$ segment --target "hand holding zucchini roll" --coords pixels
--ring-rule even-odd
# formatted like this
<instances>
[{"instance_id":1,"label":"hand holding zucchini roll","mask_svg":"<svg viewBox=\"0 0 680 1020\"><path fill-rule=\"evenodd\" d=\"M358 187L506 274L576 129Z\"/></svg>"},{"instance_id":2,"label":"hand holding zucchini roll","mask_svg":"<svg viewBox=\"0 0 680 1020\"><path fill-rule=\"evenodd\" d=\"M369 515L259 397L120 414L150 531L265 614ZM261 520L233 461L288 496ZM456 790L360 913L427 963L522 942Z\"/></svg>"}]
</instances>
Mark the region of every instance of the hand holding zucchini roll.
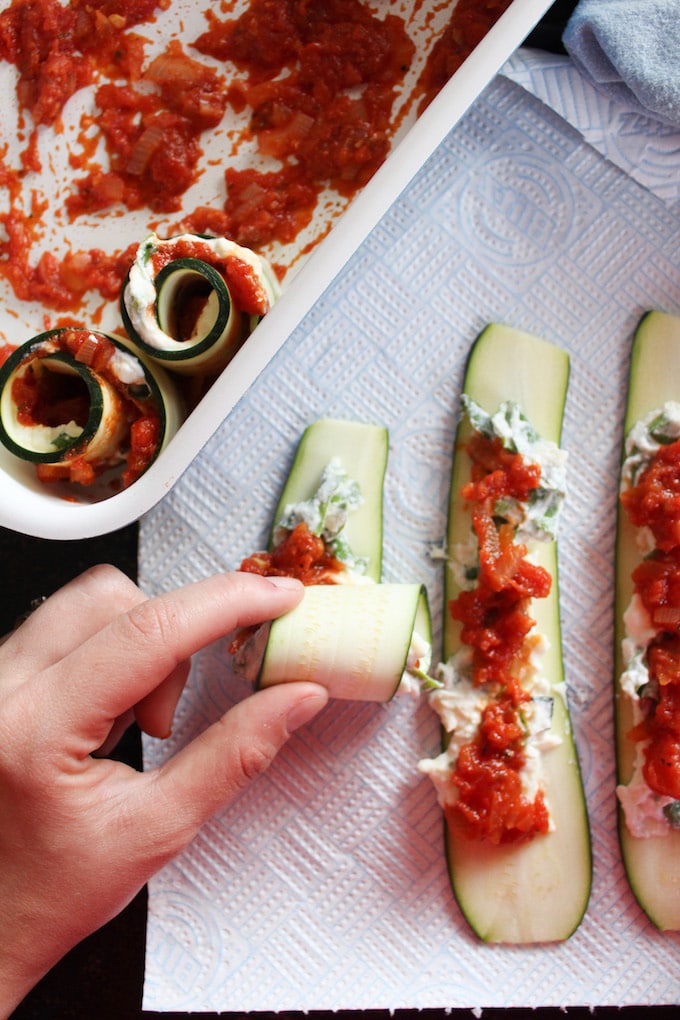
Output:
<instances>
[{"instance_id":1,"label":"hand holding zucchini roll","mask_svg":"<svg viewBox=\"0 0 680 1020\"><path fill-rule=\"evenodd\" d=\"M424 587L419 584L369 584L360 585L322 585L307 587L304 598L295 609L257 631L240 649L236 658L237 668L260 688L302 680L313 682L325 687L331 698L383 702L390 701L402 686L408 691L417 677L426 675L430 659L430 646L424 635L429 635L429 612Z\"/></svg>"},{"instance_id":2,"label":"hand holding zucchini roll","mask_svg":"<svg viewBox=\"0 0 680 1020\"><path fill-rule=\"evenodd\" d=\"M426 683L431 654L431 624L426 592L421 584L382 584L382 489L386 465L388 438L386 429L372 425L323 419L306 429L277 510L268 550L249 556L240 569L269 576L278 574L297 577L306 587L305 597L295 610L264 626L238 632L231 645L236 670L261 688L304 678L324 686L333 698L388 702L399 690L417 691Z\"/></svg>"},{"instance_id":3,"label":"hand holding zucchini roll","mask_svg":"<svg viewBox=\"0 0 680 1020\"><path fill-rule=\"evenodd\" d=\"M42 482L67 481L89 486L109 468L119 468L122 486L128 486L144 472L176 430L181 418L181 402L171 381L162 370L151 373L144 360L114 336L79 327L55 329L35 337L14 351L0 369L0 440L12 455L35 464L38 477Z\"/></svg>"},{"instance_id":4,"label":"hand holding zucchini roll","mask_svg":"<svg viewBox=\"0 0 680 1020\"><path fill-rule=\"evenodd\" d=\"M266 259L226 238L212 238L184 233L163 241L151 233L139 247L121 294L121 312L126 331L137 346L152 359L181 374L216 374L226 365L277 298L279 290L276 278Z\"/></svg>"}]
</instances>

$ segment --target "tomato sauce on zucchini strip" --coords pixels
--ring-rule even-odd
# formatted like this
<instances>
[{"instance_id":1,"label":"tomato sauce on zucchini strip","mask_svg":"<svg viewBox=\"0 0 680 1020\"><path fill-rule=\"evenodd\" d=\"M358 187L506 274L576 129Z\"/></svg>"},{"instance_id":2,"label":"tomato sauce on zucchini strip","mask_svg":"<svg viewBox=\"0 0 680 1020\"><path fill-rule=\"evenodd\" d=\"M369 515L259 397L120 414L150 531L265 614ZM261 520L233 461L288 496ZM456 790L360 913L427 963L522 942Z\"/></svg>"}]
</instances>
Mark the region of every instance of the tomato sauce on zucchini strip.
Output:
<instances>
[{"instance_id":1,"label":"tomato sauce on zucchini strip","mask_svg":"<svg viewBox=\"0 0 680 1020\"><path fill-rule=\"evenodd\" d=\"M680 405L668 404L651 418L648 435L656 449L648 454L631 474L624 463L620 501L630 522L635 528L644 557L632 571L633 597L624 618L627 628L622 685L634 704L634 724L627 737L636 744L636 766L630 783L618 786L618 796L623 806L627 824L634 835L647 836L680 827L680 438L672 438L675 429L664 428L664 421L671 422L680 410Z\"/></svg>"},{"instance_id":2,"label":"tomato sauce on zucchini strip","mask_svg":"<svg viewBox=\"0 0 680 1020\"><path fill-rule=\"evenodd\" d=\"M445 751L437 758L421 762L419 767L433 778L450 832L464 840L498 845L528 842L553 829L543 782L542 755L561 741L551 728L554 694L549 680L542 676L539 661L547 639L537 631L532 606L551 595L553 580L546 567L533 561L528 548L533 540L554 541L557 517L565 489L565 455L556 445L542 440L514 402L504 402L492 416L464 394L468 428L455 456L466 458L470 470L458 487L460 512L469 522L466 541L450 551L458 581L446 609L459 628L458 650L437 671L443 688L428 695L447 733Z\"/></svg>"},{"instance_id":3,"label":"tomato sauce on zucchini strip","mask_svg":"<svg viewBox=\"0 0 680 1020\"><path fill-rule=\"evenodd\" d=\"M542 789L530 797L523 791L521 774L526 762L526 727L522 716L531 698L525 682L532 669L531 658L541 638L531 634L535 624L530 615L530 599L547 597L552 586L549 572L527 560L527 546L515 539L514 525L496 517L498 500L526 501L540 482L540 467L526 463L522 455L505 450L500 439L475 433L466 446L473 466L472 479L461 493L468 504L479 549L479 570L475 587L462 593L448 605L452 617L462 623L461 641L472 650L472 677L475 688L486 691L486 700L475 737L461 747L451 777L458 794L451 804L445 804L445 814L454 831L466 837L495 843L518 842L548 831L549 819Z\"/></svg>"},{"instance_id":4,"label":"tomato sauce on zucchini strip","mask_svg":"<svg viewBox=\"0 0 680 1020\"><path fill-rule=\"evenodd\" d=\"M356 422L321 419L305 430L274 518L269 547L242 560L240 570L265 576L297 577L309 590L296 608L270 624L240 629L233 637L229 646L236 672L259 687L303 678L324 684L333 698L370 701L388 701L397 693L418 694L427 677L431 652L431 623L427 595L422 584L381 584L382 540L382 487L386 465L388 436L385 428ZM345 471L345 461L358 478L352 477Z\"/></svg>"}]
</instances>

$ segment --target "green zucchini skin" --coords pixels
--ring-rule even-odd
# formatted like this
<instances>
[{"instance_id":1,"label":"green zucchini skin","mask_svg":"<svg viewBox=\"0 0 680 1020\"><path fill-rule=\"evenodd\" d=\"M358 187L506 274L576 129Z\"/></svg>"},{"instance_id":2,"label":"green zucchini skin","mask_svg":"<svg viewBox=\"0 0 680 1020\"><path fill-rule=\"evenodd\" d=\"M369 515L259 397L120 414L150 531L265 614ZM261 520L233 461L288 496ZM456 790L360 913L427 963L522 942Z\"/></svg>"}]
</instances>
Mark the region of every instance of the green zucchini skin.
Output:
<instances>
[{"instance_id":1,"label":"green zucchini skin","mask_svg":"<svg viewBox=\"0 0 680 1020\"><path fill-rule=\"evenodd\" d=\"M636 330L631 353L628 391L624 425L624 440L637 421L670 400L680 401L680 317L651 310L643 316ZM634 837L627 828L622 809L618 807L618 830L623 862L630 886L641 908L659 930L680 930L680 831L669 831L668 836ZM635 539L635 530L619 503L617 519L615 606L615 670L614 699L617 778L619 783L627 784L632 774L635 748L626 735L632 725L632 704L621 690L619 679L623 669L621 645L625 631L623 616L633 592L631 575L640 558Z\"/></svg>"},{"instance_id":2,"label":"green zucchini skin","mask_svg":"<svg viewBox=\"0 0 680 1020\"><path fill-rule=\"evenodd\" d=\"M592 858L585 796L567 708L563 697L555 696L552 729L560 734L563 742L545 755L545 792L556 829L527 843L497 846L455 838L445 824L446 853L454 897L471 928L485 942L522 944L565 940L576 930L587 908L592 880ZM566 352L532 335L501 324L490 324L478 337L468 358L463 390L488 413L494 413L503 401L515 401L543 438L559 444L569 376L569 360ZM532 616L536 621L536 632L547 637L550 645L542 660L544 672L556 689L564 680L561 646L556 542L537 543L534 559L549 571L553 580L551 595L532 604ZM461 445L470 433L465 419L459 426L453 460L449 498L447 543L450 550L466 535L470 519L462 508L461 487L469 479L470 462ZM459 592L452 567L447 563L445 574L444 659L448 659L460 646L459 626L448 613L448 604Z\"/></svg>"},{"instance_id":3,"label":"green zucchini skin","mask_svg":"<svg viewBox=\"0 0 680 1020\"><path fill-rule=\"evenodd\" d=\"M317 491L323 470L334 457L339 458L346 472L359 484L363 498L363 504L349 516L344 533L356 557L366 557L368 564L364 575L378 583L382 575L383 520L383 486L387 463L389 442L388 431L382 426L348 420L324 418L314 422L304 430L275 512L270 539L271 544L276 523L282 515L285 506L312 498Z\"/></svg>"}]
</instances>

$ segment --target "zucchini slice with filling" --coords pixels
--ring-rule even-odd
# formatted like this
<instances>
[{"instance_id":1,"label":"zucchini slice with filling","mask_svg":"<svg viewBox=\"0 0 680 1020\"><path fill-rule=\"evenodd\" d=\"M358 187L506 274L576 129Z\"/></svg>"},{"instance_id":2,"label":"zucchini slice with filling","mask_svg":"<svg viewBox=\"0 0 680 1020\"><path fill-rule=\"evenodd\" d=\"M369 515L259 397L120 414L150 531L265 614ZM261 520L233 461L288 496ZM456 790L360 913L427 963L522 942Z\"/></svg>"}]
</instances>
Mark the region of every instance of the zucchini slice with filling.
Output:
<instances>
[{"instance_id":1,"label":"zucchini slice with filling","mask_svg":"<svg viewBox=\"0 0 680 1020\"><path fill-rule=\"evenodd\" d=\"M431 654L431 622L425 588L419 584L381 584L382 552L383 484L388 454L388 433L383 427L356 422L321 419L305 429L275 513L268 550L244 560L240 568L262 573L292 573L307 585L304 599L293 611L262 627L237 635L231 646L237 671L261 687L298 679L313 680L326 686L332 698L387 702L400 688L414 694L426 683Z\"/></svg>"},{"instance_id":2,"label":"zucchini slice with filling","mask_svg":"<svg viewBox=\"0 0 680 1020\"><path fill-rule=\"evenodd\" d=\"M164 240L152 233L139 246L121 293L120 309L126 331L135 344L150 358L183 375L212 375L220 371L234 355L279 295L278 281L266 259L228 239L182 234Z\"/></svg>"},{"instance_id":3,"label":"zucchini slice with filling","mask_svg":"<svg viewBox=\"0 0 680 1020\"><path fill-rule=\"evenodd\" d=\"M381 584L320 585L307 588L304 599L296 608L272 623L258 679L260 688L295 680L308 680L326 686L331 698L385 702L391 700L402 684L411 689L411 679L425 673L429 665L429 612L424 587L419 584Z\"/></svg>"},{"instance_id":4,"label":"zucchini slice with filling","mask_svg":"<svg viewBox=\"0 0 680 1020\"><path fill-rule=\"evenodd\" d=\"M567 707L562 662L554 510L551 493L546 490L541 519L542 541L533 540L531 517L523 518L521 508L502 497L471 523L470 490L462 491L472 478L471 437L486 432L490 448L522 454L538 442L543 448L539 494L555 457L556 488L560 487L559 443L569 375L568 354L543 340L501 324L491 324L481 333L471 351L466 370L463 399L468 411L459 424L453 461L448 516L443 650L446 663L440 671L445 687L428 695L443 721L443 754L420 767L432 776L445 812L446 852L454 896L472 929L484 942L529 943L564 940L574 932L586 910L591 884L591 847L584 792ZM499 593L487 586L479 626L492 628L507 585L517 583L518 569L532 571L549 594L522 602L534 627L529 632L537 646L529 654L520 648L512 683L494 674L494 658L480 659L463 638L463 622L452 617L451 602L462 597L472 613L486 575L479 563L482 530L491 527L495 537L484 540L486 568ZM491 676L498 699L481 725L482 713L492 695L479 685L479 676ZM496 776L494 769L503 755L517 762L517 772ZM521 543L531 567L517 567L517 543ZM496 824L497 807L512 804L501 829ZM513 633L498 631L501 652ZM497 739L504 749L494 758ZM489 430L492 417L499 431ZM453 715L446 718L447 700Z\"/></svg>"},{"instance_id":5,"label":"zucchini slice with filling","mask_svg":"<svg viewBox=\"0 0 680 1020\"><path fill-rule=\"evenodd\" d=\"M680 930L680 728L680 542L676 542L680 469L680 317L652 310L642 318L635 335L631 354L622 461L621 488L617 522L615 609L615 706L620 845L627 877L638 902L652 922L661 930ZM645 492L653 497L667 487L657 519L622 504L635 492L644 502ZM655 463L658 452L666 461L665 484L654 484L648 471ZM643 770L648 759L653 788L648 783ZM676 735L664 749L664 743L674 729ZM630 733L634 727L640 727L635 740Z\"/></svg>"},{"instance_id":6,"label":"zucchini slice with filling","mask_svg":"<svg viewBox=\"0 0 680 1020\"><path fill-rule=\"evenodd\" d=\"M183 412L182 402L171 380L160 368L153 373L145 360L118 337L81 327L63 327L43 333L14 350L0 370L0 440L13 456L34 463L41 482L64 481L90 485L109 468L120 468L123 485L129 485L148 467L179 427Z\"/></svg>"},{"instance_id":7,"label":"zucchini slice with filling","mask_svg":"<svg viewBox=\"0 0 680 1020\"><path fill-rule=\"evenodd\" d=\"M354 421L323 418L313 423L304 430L274 515L274 521L270 536L270 548L275 544L277 527L290 515L291 508L306 501L315 500L327 467L335 461L339 462L340 468L358 487L361 501L348 512L342 528L343 539L351 550L354 559L363 562L364 576L378 583L382 576L383 526L383 488L388 456L389 437L387 430L381 426Z\"/></svg>"}]
</instances>

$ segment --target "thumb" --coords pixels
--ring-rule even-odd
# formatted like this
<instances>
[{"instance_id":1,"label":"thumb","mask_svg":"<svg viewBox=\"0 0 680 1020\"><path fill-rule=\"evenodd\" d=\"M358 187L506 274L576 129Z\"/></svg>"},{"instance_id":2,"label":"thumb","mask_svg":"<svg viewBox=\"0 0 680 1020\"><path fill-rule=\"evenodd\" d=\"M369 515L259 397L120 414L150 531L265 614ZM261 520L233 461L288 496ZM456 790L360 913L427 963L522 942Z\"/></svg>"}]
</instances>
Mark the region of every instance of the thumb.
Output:
<instances>
[{"instance_id":1,"label":"thumb","mask_svg":"<svg viewBox=\"0 0 680 1020\"><path fill-rule=\"evenodd\" d=\"M141 806L145 823L142 832L154 831L169 859L188 845L204 822L220 808L230 802L255 778L266 770L294 730L311 720L327 703L328 693L325 688L309 682L291 682L258 691L235 706L157 770L145 774L152 785L151 804L147 798Z\"/></svg>"}]
</instances>

